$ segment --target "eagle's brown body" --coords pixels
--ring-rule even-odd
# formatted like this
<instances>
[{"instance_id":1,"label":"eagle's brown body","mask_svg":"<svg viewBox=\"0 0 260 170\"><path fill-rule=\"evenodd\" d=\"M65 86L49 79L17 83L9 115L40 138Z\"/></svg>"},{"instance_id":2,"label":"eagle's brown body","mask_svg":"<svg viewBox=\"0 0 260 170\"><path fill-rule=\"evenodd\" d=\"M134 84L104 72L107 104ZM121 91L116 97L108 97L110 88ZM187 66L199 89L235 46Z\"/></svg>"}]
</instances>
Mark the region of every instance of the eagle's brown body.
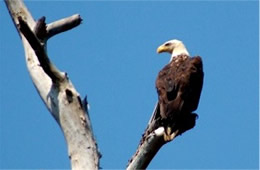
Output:
<instances>
[{"instance_id":1,"label":"eagle's brown body","mask_svg":"<svg viewBox=\"0 0 260 170\"><path fill-rule=\"evenodd\" d=\"M202 61L199 56L190 58L188 55L178 55L172 59L172 61L168 64L160 71L156 80L156 86L158 94L159 100L160 115L162 120L167 120L168 123L165 123L166 126L170 125L173 130L179 129L181 134L186 128L192 128L195 124L195 120L197 115L192 113L194 111L197 109L198 105L203 84L203 70Z\"/></svg>"}]
</instances>

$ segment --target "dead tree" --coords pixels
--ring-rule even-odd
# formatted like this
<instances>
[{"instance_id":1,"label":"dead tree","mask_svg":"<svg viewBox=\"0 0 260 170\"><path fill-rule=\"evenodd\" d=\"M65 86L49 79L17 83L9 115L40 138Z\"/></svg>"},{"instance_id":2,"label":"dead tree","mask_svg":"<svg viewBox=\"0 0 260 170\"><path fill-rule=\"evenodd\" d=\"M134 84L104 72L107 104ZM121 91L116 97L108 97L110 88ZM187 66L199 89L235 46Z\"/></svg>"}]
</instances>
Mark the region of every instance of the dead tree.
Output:
<instances>
[{"instance_id":1,"label":"dead tree","mask_svg":"<svg viewBox=\"0 0 260 170\"><path fill-rule=\"evenodd\" d=\"M81 21L80 15L76 15L45 25L45 17L43 17L36 22L31 15L22 1L18 0L5 0L7 7L20 36L25 50L25 56L27 67L33 82L38 92L46 106L61 128L67 141L69 157L71 161L71 165L72 169L98 169L99 165L99 155L95 139L92 131L91 124L87 111L86 102L82 102L79 94L76 90L65 72L62 72L56 68L49 58L46 51L46 43L48 39L55 35L73 28L79 25Z\"/></svg>"},{"instance_id":2,"label":"dead tree","mask_svg":"<svg viewBox=\"0 0 260 170\"><path fill-rule=\"evenodd\" d=\"M70 17L59 20L49 24L45 24L45 16L36 21L34 19L25 5L22 0L4 0L9 11L11 17L22 41L24 47L26 64L30 75L35 86L40 96L51 114L55 119L62 130L66 140L68 148L68 154L71 161L71 168L75 170L83 170L88 169L93 170L99 168L99 163L100 155L93 133L87 107L87 99L82 100L79 94L74 87L66 72L62 72L51 62L46 49L48 39L58 34L71 29L79 25L82 21L81 16L77 14ZM143 135L137 150L133 156L128 162L127 169L145 169L161 147L169 141L165 141L163 137L165 129L161 127L155 130L154 129L155 124L157 123L155 118L158 114L158 104L156 104L155 108L147 127ZM173 134L172 139L173 139L179 134L177 132Z\"/></svg>"}]
</instances>

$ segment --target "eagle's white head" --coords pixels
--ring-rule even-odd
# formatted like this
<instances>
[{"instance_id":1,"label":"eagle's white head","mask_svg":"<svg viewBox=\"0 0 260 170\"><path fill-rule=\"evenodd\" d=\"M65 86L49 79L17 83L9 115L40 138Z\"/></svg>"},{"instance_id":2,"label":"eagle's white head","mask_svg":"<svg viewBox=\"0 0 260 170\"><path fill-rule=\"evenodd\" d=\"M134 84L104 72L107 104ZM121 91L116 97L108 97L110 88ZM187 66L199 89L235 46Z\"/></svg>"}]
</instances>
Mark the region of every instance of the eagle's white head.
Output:
<instances>
[{"instance_id":1,"label":"eagle's white head","mask_svg":"<svg viewBox=\"0 0 260 170\"><path fill-rule=\"evenodd\" d=\"M171 60L175 57L179 55L184 54L189 56L189 54L185 46L182 42L182 41L175 39L173 40L171 40L166 42L160 46L158 47L157 52L158 53L167 52L171 54Z\"/></svg>"}]
</instances>

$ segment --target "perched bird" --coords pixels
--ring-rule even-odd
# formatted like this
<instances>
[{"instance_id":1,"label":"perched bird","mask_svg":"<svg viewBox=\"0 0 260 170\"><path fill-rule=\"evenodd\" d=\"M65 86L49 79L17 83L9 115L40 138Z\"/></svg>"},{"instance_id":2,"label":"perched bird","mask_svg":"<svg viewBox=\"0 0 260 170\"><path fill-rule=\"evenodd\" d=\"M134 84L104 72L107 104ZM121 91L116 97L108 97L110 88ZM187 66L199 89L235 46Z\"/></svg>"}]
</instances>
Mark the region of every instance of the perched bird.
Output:
<instances>
[{"instance_id":1,"label":"perched bird","mask_svg":"<svg viewBox=\"0 0 260 170\"><path fill-rule=\"evenodd\" d=\"M159 73L156 80L156 87L158 95L159 103L159 109L162 125L165 129L165 140L172 140L173 136L171 136L174 132L180 134L194 127L196 122L197 114L191 112L196 110L198 106L201 92L203 84L203 77L204 77L202 61L201 57L198 56L194 57L190 57L189 53L186 48L184 44L179 40L174 39L166 42L157 48L157 53L167 52L171 54L171 58L169 64L166 65Z\"/></svg>"}]
</instances>

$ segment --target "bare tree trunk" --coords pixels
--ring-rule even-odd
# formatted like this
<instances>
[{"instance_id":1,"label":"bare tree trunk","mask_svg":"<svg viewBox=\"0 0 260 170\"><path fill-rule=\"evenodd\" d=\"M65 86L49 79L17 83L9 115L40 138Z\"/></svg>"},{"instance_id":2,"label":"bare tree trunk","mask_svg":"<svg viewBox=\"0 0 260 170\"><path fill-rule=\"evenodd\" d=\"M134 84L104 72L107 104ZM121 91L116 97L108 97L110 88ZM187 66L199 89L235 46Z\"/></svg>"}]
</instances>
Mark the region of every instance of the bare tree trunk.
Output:
<instances>
[{"instance_id":1,"label":"bare tree trunk","mask_svg":"<svg viewBox=\"0 0 260 170\"><path fill-rule=\"evenodd\" d=\"M80 15L75 15L55 22L47 25L45 23L45 17L41 18L37 23L33 18L22 1L23 0L5 0L7 7L20 36L25 50L25 56L27 67L33 82L38 92L46 106L61 128L67 141L69 155L72 169L83 170L88 169L93 170L99 168L99 161L100 155L98 151L96 142L92 131L90 119L87 110L87 101L82 102L80 96L69 79L66 73L59 71L50 60L45 50L46 49L46 43L48 39L57 34L73 28L79 25L81 21Z\"/></svg>"}]
</instances>

